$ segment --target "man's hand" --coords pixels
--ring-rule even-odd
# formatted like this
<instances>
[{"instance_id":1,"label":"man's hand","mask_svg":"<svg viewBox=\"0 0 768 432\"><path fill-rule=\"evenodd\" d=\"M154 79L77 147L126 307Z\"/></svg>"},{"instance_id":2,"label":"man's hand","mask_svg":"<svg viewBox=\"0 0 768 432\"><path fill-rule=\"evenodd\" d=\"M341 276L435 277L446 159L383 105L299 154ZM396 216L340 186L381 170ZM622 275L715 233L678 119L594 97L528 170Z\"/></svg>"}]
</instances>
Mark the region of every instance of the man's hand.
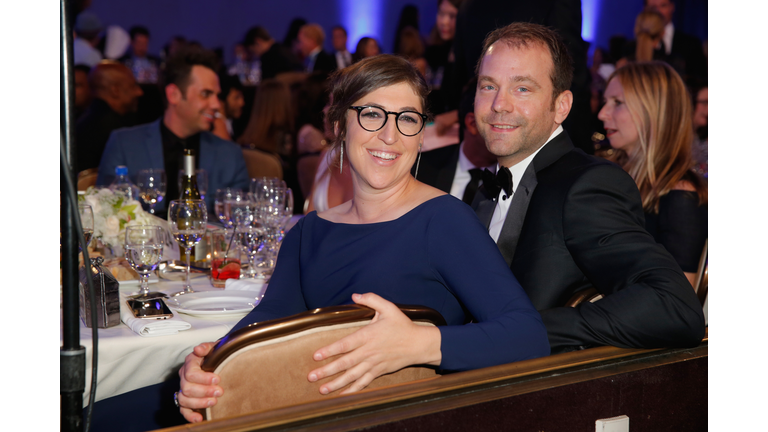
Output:
<instances>
[{"instance_id":1,"label":"man's hand","mask_svg":"<svg viewBox=\"0 0 768 432\"><path fill-rule=\"evenodd\" d=\"M367 306L375 310L375 315L371 323L348 336L315 352L313 359L318 361L340 354L347 354L309 373L308 380L312 382L345 371L342 375L320 387L320 393L328 394L352 383L342 394L352 393L363 389L376 378L384 374L394 372L410 365L421 364L439 365L441 360L441 335L439 329L435 327L417 325L404 315L397 306L374 293L362 294L353 294L352 298L355 303Z\"/></svg>"},{"instance_id":2,"label":"man's hand","mask_svg":"<svg viewBox=\"0 0 768 432\"><path fill-rule=\"evenodd\" d=\"M180 407L180 411L187 421L194 423L203 421L203 416L192 409L203 409L217 404L217 398L223 394L223 389L219 387L220 377L210 372L204 372L201 368L202 360L211 350L216 342L207 342L196 346L190 354L186 357L185 362L179 372L181 380L181 389L177 397Z\"/></svg>"}]
</instances>

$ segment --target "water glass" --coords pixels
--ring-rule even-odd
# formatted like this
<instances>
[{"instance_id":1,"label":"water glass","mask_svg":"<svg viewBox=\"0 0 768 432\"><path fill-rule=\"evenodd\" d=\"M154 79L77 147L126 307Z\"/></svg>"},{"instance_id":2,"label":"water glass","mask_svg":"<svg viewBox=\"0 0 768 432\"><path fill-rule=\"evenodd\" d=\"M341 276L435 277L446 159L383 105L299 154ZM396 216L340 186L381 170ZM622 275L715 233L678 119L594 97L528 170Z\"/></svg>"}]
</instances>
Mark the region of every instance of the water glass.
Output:
<instances>
[{"instance_id":1,"label":"water glass","mask_svg":"<svg viewBox=\"0 0 768 432\"><path fill-rule=\"evenodd\" d=\"M142 225L126 226L125 241L125 258L140 276L140 291L131 297L145 300L146 299L161 297L168 297L164 294L159 292L149 292L148 281L151 272L155 270L162 258L163 252L163 247L164 231L160 226Z\"/></svg>"}]
</instances>

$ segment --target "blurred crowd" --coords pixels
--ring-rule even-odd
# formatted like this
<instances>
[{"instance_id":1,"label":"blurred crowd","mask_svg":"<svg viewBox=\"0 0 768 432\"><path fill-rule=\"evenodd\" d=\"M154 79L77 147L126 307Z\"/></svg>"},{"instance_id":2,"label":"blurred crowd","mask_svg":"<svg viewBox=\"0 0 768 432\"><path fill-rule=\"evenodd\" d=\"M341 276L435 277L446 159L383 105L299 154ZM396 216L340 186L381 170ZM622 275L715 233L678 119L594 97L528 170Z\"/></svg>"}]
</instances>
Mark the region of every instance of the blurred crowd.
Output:
<instances>
[{"instance_id":1,"label":"blurred crowd","mask_svg":"<svg viewBox=\"0 0 768 432\"><path fill-rule=\"evenodd\" d=\"M314 194L321 202L320 208L348 197L348 193L333 188L313 193L316 181L344 184L344 180L326 172L326 148L333 131L324 122L323 108L328 105L328 75L364 58L382 53L381 44L371 36L350 42L346 28L338 24L328 29L299 17L293 20L281 41L260 25L249 28L232 48L235 61L226 65L222 47L210 50L180 34L170 39L159 53L149 53L151 30L139 24L127 30L115 25L107 26L87 8L78 14L74 23L76 170L98 169L111 134L118 129L151 123L169 115L167 65L174 56L205 50L215 59L211 67L218 81L218 103L208 107L214 119L191 133L208 133L253 152L266 153L279 159L282 175L297 196L297 212L318 207L312 198ZM647 0L634 25L634 40L621 36L612 37L608 47L594 47L590 66L587 61L587 45L571 27L542 19L542 23L557 28L566 41L574 59L573 108L564 125L578 148L626 164L626 153L611 146L603 121L598 115L606 101L606 85L613 73L626 64L656 60L666 62L681 76L687 87L693 128L691 147L693 171L707 177L707 62L706 43L673 27L674 2L670 0ZM431 88L428 110L438 137L458 123L461 127L461 141L465 132L464 118L459 118L459 104L474 73L475 53L488 30L482 19L507 19L503 11L489 18L476 18L471 9L480 1L438 0L434 25L427 33L419 29L418 9L413 5L404 7L397 22L393 52L406 58L422 73ZM252 178L262 172L250 163L247 168ZM460 11L467 18L457 26ZM327 37L334 50L325 51Z\"/></svg>"}]
</instances>

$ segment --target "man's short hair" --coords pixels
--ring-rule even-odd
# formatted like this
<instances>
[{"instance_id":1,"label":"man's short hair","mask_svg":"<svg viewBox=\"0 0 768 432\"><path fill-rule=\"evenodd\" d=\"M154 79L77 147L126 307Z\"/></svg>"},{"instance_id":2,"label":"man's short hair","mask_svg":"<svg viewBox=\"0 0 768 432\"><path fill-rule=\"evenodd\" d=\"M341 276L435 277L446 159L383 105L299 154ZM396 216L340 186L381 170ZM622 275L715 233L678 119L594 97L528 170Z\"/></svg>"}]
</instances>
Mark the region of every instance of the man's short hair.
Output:
<instances>
[{"instance_id":1,"label":"man's short hair","mask_svg":"<svg viewBox=\"0 0 768 432\"><path fill-rule=\"evenodd\" d=\"M237 76L233 75L223 74L219 74L219 80L221 91L218 96L221 101L225 101L229 94L231 89L239 90L242 94L243 88L242 84Z\"/></svg>"},{"instance_id":2,"label":"man's short hair","mask_svg":"<svg viewBox=\"0 0 768 432\"><path fill-rule=\"evenodd\" d=\"M243 40L244 47L248 47L254 45L256 40L257 39L265 41L269 41L273 39L272 38L268 31L264 27L260 26L256 26L249 29L246 34Z\"/></svg>"},{"instance_id":3,"label":"man's short hair","mask_svg":"<svg viewBox=\"0 0 768 432\"><path fill-rule=\"evenodd\" d=\"M304 31L308 37L316 42L318 46L322 47L325 40L325 33L321 26L312 22L301 27L300 31Z\"/></svg>"},{"instance_id":4,"label":"man's short hair","mask_svg":"<svg viewBox=\"0 0 768 432\"><path fill-rule=\"evenodd\" d=\"M530 47L535 45L539 45L548 48L553 64L553 68L550 77L553 87L552 103L554 108L555 99L563 92L570 89L573 76L573 61L562 38L554 30L538 24L522 22L516 22L495 30L487 35L484 41L482 53L476 67L476 74L479 73L480 66L487 50L496 42L502 41L512 48Z\"/></svg>"},{"instance_id":5,"label":"man's short hair","mask_svg":"<svg viewBox=\"0 0 768 432\"><path fill-rule=\"evenodd\" d=\"M186 89L189 83L191 72L193 66L202 66L207 68L216 73L219 67L217 57L212 51L202 48L194 46L188 46L183 48L177 53L170 57L165 66L161 83L161 90L174 83L181 91L184 96L186 93Z\"/></svg>"},{"instance_id":6,"label":"man's short hair","mask_svg":"<svg viewBox=\"0 0 768 432\"><path fill-rule=\"evenodd\" d=\"M130 28L129 33L131 40L134 40L136 35L142 35L148 38L150 37L150 35L149 30L144 26L138 25Z\"/></svg>"},{"instance_id":7,"label":"man's short hair","mask_svg":"<svg viewBox=\"0 0 768 432\"><path fill-rule=\"evenodd\" d=\"M347 30L342 26L340 25L336 25L332 27L332 31L339 30L341 30L344 34L346 36L348 35Z\"/></svg>"},{"instance_id":8,"label":"man's short hair","mask_svg":"<svg viewBox=\"0 0 768 432\"><path fill-rule=\"evenodd\" d=\"M86 73L84 74L89 74L91 67L85 64L76 64L73 68L74 71L80 71Z\"/></svg>"}]
</instances>

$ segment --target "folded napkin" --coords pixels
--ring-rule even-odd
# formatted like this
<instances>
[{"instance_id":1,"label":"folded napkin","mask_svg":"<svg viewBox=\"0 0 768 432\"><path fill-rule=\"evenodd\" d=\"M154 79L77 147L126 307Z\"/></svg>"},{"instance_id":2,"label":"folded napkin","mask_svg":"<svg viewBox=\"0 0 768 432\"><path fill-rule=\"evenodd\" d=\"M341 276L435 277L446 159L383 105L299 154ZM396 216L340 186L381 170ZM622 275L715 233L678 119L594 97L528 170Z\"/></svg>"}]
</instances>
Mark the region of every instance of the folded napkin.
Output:
<instances>
[{"instance_id":1,"label":"folded napkin","mask_svg":"<svg viewBox=\"0 0 768 432\"><path fill-rule=\"evenodd\" d=\"M191 324L181 319L174 313L173 317L165 320L147 319L143 319L134 317L132 312L128 306L127 301L128 296L121 292L120 309L121 321L124 323L136 333L143 337L150 337L176 334L180 331L191 328Z\"/></svg>"},{"instance_id":2,"label":"folded napkin","mask_svg":"<svg viewBox=\"0 0 768 432\"><path fill-rule=\"evenodd\" d=\"M227 279L225 283L225 290L256 291L259 293L259 298L262 298L266 290L268 284L264 280L256 279Z\"/></svg>"}]
</instances>

